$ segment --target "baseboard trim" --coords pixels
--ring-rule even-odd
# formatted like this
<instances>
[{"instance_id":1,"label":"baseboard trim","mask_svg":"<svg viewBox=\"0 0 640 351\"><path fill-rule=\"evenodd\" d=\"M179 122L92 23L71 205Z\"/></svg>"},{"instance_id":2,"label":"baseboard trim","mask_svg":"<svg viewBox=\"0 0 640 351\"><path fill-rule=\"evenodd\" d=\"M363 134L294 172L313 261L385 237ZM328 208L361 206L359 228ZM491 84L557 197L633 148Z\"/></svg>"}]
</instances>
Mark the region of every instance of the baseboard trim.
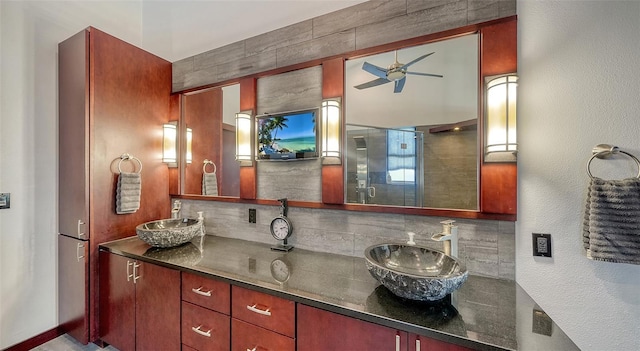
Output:
<instances>
[{"instance_id":1,"label":"baseboard trim","mask_svg":"<svg viewBox=\"0 0 640 351\"><path fill-rule=\"evenodd\" d=\"M5 349L4 351L27 351L32 349L49 341L54 339L63 334L58 327L49 330L44 332L31 338Z\"/></svg>"}]
</instances>

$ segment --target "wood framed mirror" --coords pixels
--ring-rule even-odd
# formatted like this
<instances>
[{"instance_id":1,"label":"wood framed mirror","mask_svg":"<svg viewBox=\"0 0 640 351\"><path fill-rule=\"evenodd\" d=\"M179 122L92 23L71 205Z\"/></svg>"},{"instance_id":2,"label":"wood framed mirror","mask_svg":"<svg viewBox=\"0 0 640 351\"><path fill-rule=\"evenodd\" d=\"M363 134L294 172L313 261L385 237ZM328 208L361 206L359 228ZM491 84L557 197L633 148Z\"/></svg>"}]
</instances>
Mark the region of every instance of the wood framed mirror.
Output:
<instances>
[{"instance_id":1,"label":"wood framed mirror","mask_svg":"<svg viewBox=\"0 0 640 351\"><path fill-rule=\"evenodd\" d=\"M345 93L345 61L406 48L428 44L469 35L478 35L478 77L474 80L477 85L477 101L479 108L476 127L477 137L477 150L482 150L484 111L484 77L500 74L517 72L516 20L514 16L393 43L347 53L329 58L263 72L240 79L240 110L260 111L261 88L268 80L276 80L286 75L292 76L307 71L320 79L314 83L313 89L319 89L322 95L317 97L317 105L324 98L341 97L347 106L350 98ZM318 199L290 199L291 206L348 210L442 216L464 218L516 220L516 180L517 172L515 163L485 163L479 153L477 164L477 199L469 201L476 205L466 209L436 208L432 207L362 204L353 204L345 203L346 163L343 152L342 162L338 164L320 164L312 166L320 175L320 194ZM258 186L262 186L259 163L254 161L250 167L241 167L239 173L239 197L233 200L224 198L213 198L213 200L247 202L265 204L277 204L275 198L261 198ZM187 198L202 199L202 196L182 192L177 195ZM346 131L346 122L343 118L343 131ZM224 81L221 86L230 83Z\"/></svg>"}]
</instances>

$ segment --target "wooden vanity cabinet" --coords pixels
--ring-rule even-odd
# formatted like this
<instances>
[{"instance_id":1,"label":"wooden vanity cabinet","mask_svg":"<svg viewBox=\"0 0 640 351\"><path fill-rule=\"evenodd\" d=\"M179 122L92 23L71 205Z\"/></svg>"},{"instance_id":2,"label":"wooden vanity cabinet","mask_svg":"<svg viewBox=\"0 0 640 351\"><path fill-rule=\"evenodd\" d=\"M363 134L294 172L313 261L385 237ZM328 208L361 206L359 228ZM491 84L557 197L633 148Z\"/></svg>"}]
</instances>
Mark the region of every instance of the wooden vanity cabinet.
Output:
<instances>
[{"instance_id":1,"label":"wooden vanity cabinet","mask_svg":"<svg viewBox=\"0 0 640 351\"><path fill-rule=\"evenodd\" d=\"M182 272L182 327L181 327L183 350L216 351L227 351L230 347L231 324L230 319L230 308L231 289L230 284L189 273Z\"/></svg>"},{"instance_id":2,"label":"wooden vanity cabinet","mask_svg":"<svg viewBox=\"0 0 640 351\"><path fill-rule=\"evenodd\" d=\"M408 333L334 313L301 304L297 306L297 351L306 351L346 350L355 351L386 350L407 351L407 341Z\"/></svg>"},{"instance_id":3,"label":"wooden vanity cabinet","mask_svg":"<svg viewBox=\"0 0 640 351\"><path fill-rule=\"evenodd\" d=\"M409 332L408 337L409 346L408 344L408 351L474 351L472 349L438 340L415 334Z\"/></svg>"},{"instance_id":4,"label":"wooden vanity cabinet","mask_svg":"<svg viewBox=\"0 0 640 351\"><path fill-rule=\"evenodd\" d=\"M364 321L301 304L297 305L297 351L304 351L348 350L353 351L385 350L406 351L471 351L471 349L437 340Z\"/></svg>"},{"instance_id":5,"label":"wooden vanity cabinet","mask_svg":"<svg viewBox=\"0 0 640 351\"><path fill-rule=\"evenodd\" d=\"M114 346L121 351L138 350L180 350L180 272L157 265L142 262L107 252L100 252L99 256L100 272L100 332L102 341Z\"/></svg>"},{"instance_id":6,"label":"wooden vanity cabinet","mask_svg":"<svg viewBox=\"0 0 640 351\"><path fill-rule=\"evenodd\" d=\"M292 301L236 286L232 286L232 324L231 351L262 350L295 351L296 322L295 317L296 304Z\"/></svg>"}]
</instances>

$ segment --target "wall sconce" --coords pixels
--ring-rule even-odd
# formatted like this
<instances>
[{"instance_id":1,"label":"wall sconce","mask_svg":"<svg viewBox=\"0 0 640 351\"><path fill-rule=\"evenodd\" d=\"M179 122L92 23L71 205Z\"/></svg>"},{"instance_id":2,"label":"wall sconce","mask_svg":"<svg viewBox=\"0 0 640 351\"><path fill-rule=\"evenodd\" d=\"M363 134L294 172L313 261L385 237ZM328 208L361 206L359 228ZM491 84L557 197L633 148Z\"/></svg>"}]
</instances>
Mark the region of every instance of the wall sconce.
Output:
<instances>
[{"instance_id":1,"label":"wall sconce","mask_svg":"<svg viewBox=\"0 0 640 351\"><path fill-rule=\"evenodd\" d=\"M236 113L236 160L241 162L241 166L253 165L253 154L252 123L252 111L244 111L242 112Z\"/></svg>"},{"instance_id":2,"label":"wall sconce","mask_svg":"<svg viewBox=\"0 0 640 351\"><path fill-rule=\"evenodd\" d=\"M191 128L186 128L186 139L187 143L186 152L186 163L188 164L192 163L193 154L192 153L192 142L193 132Z\"/></svg>"},{"instance_id":3,"label":"wall sconce","mask_svg":"<svg viewBox=\"0 0 640 351\"><path fill-rule=\"evenodd\" d=\"M173 121L163 125L163 152L162 161L168 164L169 167L177 167L177 141L176 143L177 135L177 121Z\"/></svg>"},{"instance_id":4,"label":"wall sconce","mask_svg":"<svg viewBox=\"0 0 640 351\"><path fill-rule=\"evenodd\" d=\"M322 125L321 144L322 148L321 155L323 158L323 164L341 164L341 109L340 98L324 99L321 105Z\"/></svg>"},{"instance_id":5,"label":"wall sconce","mask_svg":"<svg viewBox=\"0 0 640 351\"><path fill-rule=\"evenodd\" d=\"M484 158L484 162L515 162L517 158L516 119L516 108L518 77L514 74L508 74L495 77L488 77L486 87L485 141Z\"/></svg>"}]
</instances>

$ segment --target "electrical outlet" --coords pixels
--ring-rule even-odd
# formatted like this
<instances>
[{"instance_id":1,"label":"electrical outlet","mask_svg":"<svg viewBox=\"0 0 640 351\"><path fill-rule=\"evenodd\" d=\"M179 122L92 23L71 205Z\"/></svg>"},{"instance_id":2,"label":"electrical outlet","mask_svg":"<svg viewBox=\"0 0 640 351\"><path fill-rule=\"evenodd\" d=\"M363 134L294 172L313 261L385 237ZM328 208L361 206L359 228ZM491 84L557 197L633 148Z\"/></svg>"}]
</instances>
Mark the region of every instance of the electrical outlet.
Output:
<instances>
[{"instance_id":1,"label":"electrical outlet","mask_svg":"<svg viewBox=\"0 0 640 351\"><path fill-rule=\"evenodd\" d=\"M249 211L249 223L256 223L256 209L250 208Z\"/></svg>"},{"instance_id":2,"label":"electrical outlet","mask_svg":"<svg viewBox=\"0 0 640 351\"><path fill-rule=\"evenodd\" d=\"M552 252L551 235L549 234L532 233L533 256L537 256L548 257L552 257Z\"/></svg>"},{"instance_id":3,"label":"electrical outlet","mask_svg":"<svg viewBox=\"0 0 640 351\"><path fill-rule=\"evenodd\" d=\"M6 209L10 208L10 193L0 193L0 209Z\"/></svg>"}]
</instances>

